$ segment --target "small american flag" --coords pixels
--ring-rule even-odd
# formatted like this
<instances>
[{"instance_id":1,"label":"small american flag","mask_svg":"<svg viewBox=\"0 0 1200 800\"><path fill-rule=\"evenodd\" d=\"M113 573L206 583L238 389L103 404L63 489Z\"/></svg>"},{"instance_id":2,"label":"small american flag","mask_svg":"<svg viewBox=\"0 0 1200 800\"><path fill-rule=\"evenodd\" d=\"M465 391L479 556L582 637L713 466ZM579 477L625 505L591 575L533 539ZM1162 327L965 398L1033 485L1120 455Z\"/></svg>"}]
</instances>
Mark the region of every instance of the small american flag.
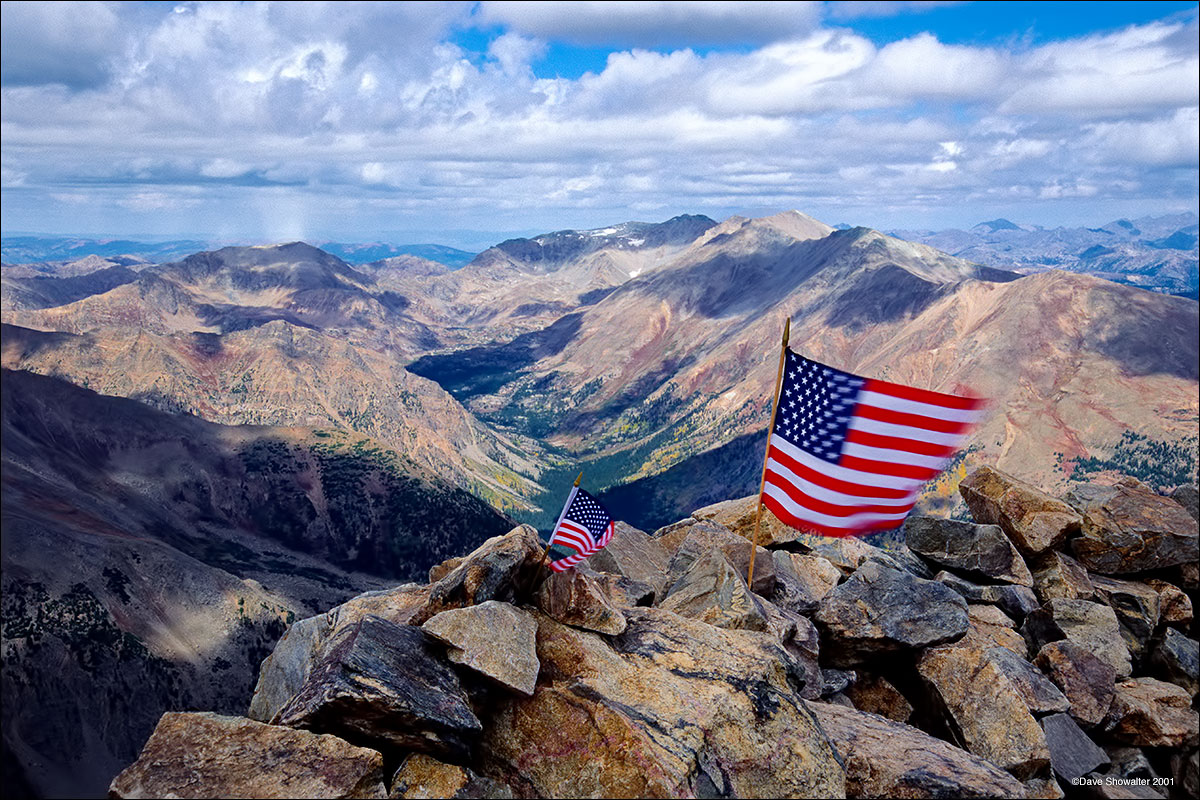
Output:
<instances>
[{"instance_id":1,"label":"small american flag","mask_svg":"<svg viewBox=\"0 0 1200 800\"><path fill-rule=\"evenodd\" d=\"M615 524L610 515L594 497L575 486L572 491L550 539L549 545L560 545L576 552L550 563L551 569L557 572L565 571L606 546L613 536Z\"/></svg>"},{"instance_id":2,"label":"small american flag","mask_svg":"<svg viewBox=\"0 0 1200 800\"><path fill-rule=\"evenodd\" d=\"M983 412L984 400L934 392L856 376L804 358L787 349L774 427L770 438L762 502L781 521L790 526L828 536L842 537L898 527L915 503L922 484L941 473Z\"/></svg>"}]
</instances>

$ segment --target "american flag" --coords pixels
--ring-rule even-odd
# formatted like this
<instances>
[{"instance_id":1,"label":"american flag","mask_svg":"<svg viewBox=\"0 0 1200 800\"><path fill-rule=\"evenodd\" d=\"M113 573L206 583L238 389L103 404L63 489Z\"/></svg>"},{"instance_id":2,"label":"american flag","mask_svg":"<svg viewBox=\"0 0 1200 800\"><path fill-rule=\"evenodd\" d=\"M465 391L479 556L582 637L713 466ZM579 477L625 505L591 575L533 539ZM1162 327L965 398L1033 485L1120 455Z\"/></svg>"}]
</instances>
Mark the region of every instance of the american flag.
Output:
<instances>
[{"instance_id":1,"label":"american flag","mask_svg":"<svg viewBox=\"0 0 1200 800\"><path fill-rule=\"evenodd\" d=\"M561 545L575 552L550 563L551 569L557 572L565 571L606 546L613 536L615 524L611 517L601 504L587 492L574 487L550 539L549 545Z\"/></svg>"},{"instance_id":2,"label":"american flag","mask_svg":"<svg viewBox=\"0 0 1200 800\"><path fill-rule=\"evenodd\" d=\"M941 472L983 412L984 400L934 392L856 376L805 358L787 350L774 427L770 437L762 502L780 521L795 528L833 537L861 534L898 527L916 502L921 485Z\"/></svg>"}]
</instances>

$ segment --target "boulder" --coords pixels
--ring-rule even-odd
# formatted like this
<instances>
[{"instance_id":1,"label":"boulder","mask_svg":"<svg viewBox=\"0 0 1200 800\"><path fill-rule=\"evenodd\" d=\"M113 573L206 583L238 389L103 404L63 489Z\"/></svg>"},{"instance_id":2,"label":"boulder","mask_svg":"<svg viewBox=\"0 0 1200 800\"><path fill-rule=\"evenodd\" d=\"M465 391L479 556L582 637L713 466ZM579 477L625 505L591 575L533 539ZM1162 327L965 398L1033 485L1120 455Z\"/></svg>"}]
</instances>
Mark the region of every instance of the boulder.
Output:
<instances>
[{"instance_id":1,"label":"boulder","mask_svg":"<svg viewBox=\"0 0 1200 800\"><path fill-rule=\"evenodd\" d=\"M673 554L668 569L668 593L676 582L690 569L695 562L708 554L709 550L715 548L719 550L744 581L748 579L748 572L751 544L746 540L713 522L697 520L687 527L688 532ZM776 583L773 558L770 552L762 547L756 547L755 555L754 593L768 598L774 594Z\"/></svg>"},{"instance_id":2,"label":"boulder","mask_svg":"<svg viewBox=\"0 0 1200 800\"><path fill-rule=\"evenodd\" d=\"M1145 583L1157 591L1159 598L1160 620L1165 624L1183 627L1191 623L1193 619L1193 607L1190 597L1180 588L1166 581L1158 579L1147 579Z\"/></svg>"},{"instance_id":3,"label":"boulder","mask_svg":"<svg viewBox=\"0 0 1200 800\"><path fill-rule=\"evenodd\" d=\"M980 525L937 517L909 516L904 523L905 540L909 549L941 567L960 572L969 577L1030 587L1034 584L1032 576L1020 554L997 525Z\"/></svg>"},{"instance_id":4,"label":"boulder","mask_svg":"<svg viewBox=\"0 0 1200 800\"><path fill-rule=\"evenodd\" d=\"M1036 563L1033 571L1034 591L1043 604L1052 599L1093 600L1095 596L1094 588L1086 569L1078 562L1063 553L1050 552L1043 555Z\"/></svg>"},{"instance_id":5,"label":"boulder","mask_svg":"<svg viewBox=\"0 0 1200 800\"><path fill-rule=\"evenodd\" d=\"M745 497L716 503L691 512L695 519L709 521L721 526L749 541L754 535L756 514L758 506L758 494ZM796 539L801 532L782 523L768 510L763 507L756 542L760 546L767 547L787 543Z\"/></svg>"},{"instance_id":6,"label":"boulder","mask_svg":"<svg viewBox=\"0 0 1200 800\"><path fill-rule=\"evenodd\" d=\"M1035 652L1048 643L1062 639L1066 639L1089 649L1113 668L1118 679L1128 677L1131 673L1130 653L1121 634L1119 624L1113 609L1106 605L1079 600L1052 599L1041 608L1028 615L1021 630L1029 644L1031 652Z\"/></svg>"},{"instance_id":7,"label":"boulder","mask_svg":"<svg viewBox=\"0 0 1200 800\"><path fill-rule=\"evenodd\" d=\"M763 631L768 629L766 611L762 601L749 591L745 581L720 550L711 547L708 552L691 563L688 569L670 588L660 606L664 610L724 628Z\"/></svg>"},{"instance_id":8,"label":"boulder","mask_svg":"<svg viewBox=\"0 0 1200 800\"><path fill-rule=\"evenodd\" d=\"M633 581L650 585L659 597L666 587L667 575L671 554L661 543L642 531L618 520L615 526L614 535L606 547L588 558L590 567L597 571L621 575Z\"/></svg>"},{"instance_id":9,"label":"boulder","mask_svg":"<svg viewBox=\"0 0 1200 800\"><path fill-rule=\"evenodd\" d=\"M1157 627L1160 613L1158 592L1152 587L1143 583L1118 579L1097 575L1091 579L1098 598L1112 608L1116 614L1123 638L1133 658L1140 661L1147 643Z\"/></svg>"},{"instance_id":10,"label":"boulder","mask_svg":"<svg viewBox=\"0 0 1200 800\"><path fill-rule=\"evenodd\" d=\"M1121 574L1147 571L1196 561L1199 538L1196 520L1179 503L1142 488L1119 485L1108 500L1091 505L1084 514L1081 535L1070 542L1075 556L1089 571L1105 574Z\"/></svg>"},{"instance_id":11,"label":"boulder","mask_svg":"<svg viewBox=\"0 0 1200 800\"><path fill-rule=\"evenodd\" d=\"M420 625L440 611L474 605L493 599L511 602L535 572L541 569L542 545L535 529L527 525L521 525L506 534L488 539L442 578L429 586L429 598L409 620L412 625Z\"/></svg>"},{"instance_id":12,"label":"boulder","mask_svg":"<svg viewBox=\"0 0 1200 800\"><path fill-rule=\"evenodd\" d=\"M1085 734L1072 717L1064 713L1056 713L1043 718L1041 722L1050 754L1053 771L1058 778L1069 783L1091 772L1107 767L1109 763L1108 755Z\"/></svg>"},{"instance_id":13,"label":"boulder","mask_svg":"<svg viewBox=\"0 0 1200 800\"><path fill-rule=\"evenodd\" d=\"M985 656L991 660L1009 680L1035 716L1068 711L1070 707L1069 701L1063 694L1042 672L1027 661L1005 647L994 647L985 651Z\"/></svg>"},{"instance_id":14,"label":"boulder","mask_svg":"<svg viewBox=\"0 0 1200 800\"><path fill-rule=\"evenodd\" d=\"M844 797L846 776L836 754L804 701L797 696L784 666L785 652L770 634L719 628L656 608L630 608L626 632L611 638L565 626L539 613L538 653L544 672L533 698L509 697L498 704L481 742L482 772L510 784L518 795L550 797L692 797L697 796Z\"/></svg>"},{"instance_id":15,"label":"boulder","mask_svg":"<svg viewBox=\"0 0 1200 800\"><path fill-rule=\"evenodd\" d=\"M1080 528L1081 518L1076 509L1036 488L994 468L983 466L959 483L959 491L977 523L998 525L1021 553L1028 558L1059 547L1066 539Z\"/></svg>"},{"instance_id":16,"label":"boulder","mask_svg":"<svg viewBox=\"0 0 1200 800\"><path fill-rule=\"evenodd\" d=\"M1005 647L1023 660L1029 655L1025 639L1016 630L1014 621L996 606L977 604L969 604L968 609L969 628L967 634L958 642L964 646L986 649L997 647Z\"/></svg>"},{"instance_id":17,"label":"boulder","mask_svg":"<svg viewBox=\"0 0 1200 800\"><path fill-rule=\"evenodd\" d=\"M997 606L1010 616L1020 619L1039 606L1039 601L1030 587L1009 584L991 585L979 585L946 571L941 571L933 579L948 586L972 603L983 603Z\"/></svg>"},{"instance_id":18,"label":"boulder","mask_svg":"<svg viewBox=\"0 0 1200 800\"><path fill-rule=\"evenodd\" d=\"M368 592L355 597L329 611L297 622L290 626L260 667L258 679L247 715L262 722L271 722L275 716L296 694L307 680L313 668L333 642L350 631L364 616L371 615L404 625L428 601L428 588L414 584L406 584L391 589Z\"/></svg>"},{"instance_id":19,"label":"boulder","mask_svg":"<svg viewBox=\"0 0 1200 800\"><path fill-rule=\"evenodd\" d=\"M1172 754L1170 760L1171 774L1176 785L1180 787L1180 794L1184 797L1195 797L1200 796L1200 751L1193 749L1189 752Z\"/></svg>"},{"instance_id":20,"label":"boulder","mask_svg":"<svg viewBox=\"0 0 1200 800\"><path fill-rule=\"evenodd\" d=\"M663 548L669 555L673 556L678 547L687 536L691 528L699 521L690 516L683 519L662 527L650 534L651 538Z\"/></svg>"},{"instance_id":21,"label":"boulder","mask_svg":"<svg viewBox=\"0 0 1200 800\"><path fill-rule=\"evenodd\" d=\"M436 646L419 628L398 625L369 615L330 648L298 693L276 716L277 724L329 733L385 751L409 749L436 754L463 755L483 728L469 707L456 672L441 660Z\"/></svg>"},{"instance_id":22,"label":"boulder","mask_svg":"<svg viewBox=\"0 0 1200 800\"><path fill-rule=\"evenodd\" d=\"M1114 699L1105 723L1105 729L1110 738L1123 743L1141 747L1196 747L1198 743L1198 713L1191 708L1191 697L1183 688L1152 678L1135 678L1116 683Z\"/></svg>"},{"instance_id":23,"label":"boulder","mask_svg":"<svg viewBox=\"0 0 1200 800\"><path fill-rule=\"evenodd\" d=\"M1195 485L1182 485L1177 487L1169 493L1169 497L1184 508L1194 520L1198 519L1198 514L1200 514L1200 489Z\"/></svg>"},{"instance_id":24,"label":"boulder","mask_svg":"<svg viewBox=\"0 0 1200 800\"><path fill-rule=\"evenodd\" d=\"M1034 662L1064 694L1070 705L1069 714L1085 727L1094 727L1105 719L1115 693L1114 685L1116 678L1115 669L1085 647L1067 640L1060 640L1046 644L1038 653Z\"/></svg>"},{"instance_id":25,"label":"boulder","mask_svg":"<svg viewBox=\"0 0 1200 800\"><path fill-rule=\"evenodd\" d=\"M541 585L536 596L537 607L562 623L607 634L616 634L625 630L625 616L612 600L612 594L598 578L596 574L584 568L578 567L561 572L552 573Z\"/></svg>"},{"instance_id":26,"label":"boulder","mask_svg":"<svg viewBox=\"0 0 1200 800\"><path fill-rule=\"evenodd\" d=\"M775 603L801 613L811 613L819 603L842 579L843 574L833 563L818 555L793 553L777 550L772 553L776 565L777 587Z\"/></svg>"},{"instance_id":27,"label":"boulder","mask_svg":"<svg viewBox=\"0 0 1200 800\"><path fill-rule=\"evenodd\" d=\"M1049 765L1049 753L1044 735L1019 691L985 650L957 645L947 645L926 649L917 660L917 670L948 717L948 725L965 749L1001 767L1020 780L1029 780L1042 774Z\"/></svg>"},{"instance_id":28,"label":"boulder","mask_svg":"<svg viewBox=\"0 0 1200 800\"><path fill-rule=\"evenodd\" d=\"M393 800L431 800L435 798L446 798L457 800L484 798L499 800L510 800L514 797L511 787L478 775L469 768L439 761L425 754L416 753L408 756L395 773L388 797Z\"/></svg>"},{"instance_id":29,"label":"boulder","mask_svg":"<svg viewBox=\"0 0 1200 800\"><path fill-rule=\"evenodd\" d=\"M822 636L822 649L830 666L845 667L901 650L914 650L956 640L963 636L969 628L966 603L958 594L944 585L870 562L865 564L821 600L815 619Z\"/></svg>"},{"instance_id":30,"label":"boulder","mask_svg":"<svg viewBox=\"0 0 1200 800\"><path fill-rule=\"evenodd\" d=\"M907 798L980 797L1021 797L1024 793L1021 784L1010 775L986 761L912 727L868 713L827 703L811 703L810 707L827 735L840 754L846 770L846 796L853 798L902 797Z\"/></svg>"},{"instance_id":31,"label":"boulder","mask_svg":"<svg viewBox=\"0 0 1200 800\"><path fill-rule=\"evenodd\" d=\"M451 662L465 666L491 679L500 685L527 695L532 694L540 666L536 654L536 623L528 613L507 603L490 600L475 606L443 611L427 620L421 627L427 634L449 646L447 656Z\"/></svg>"},{"instance_id":32,"label":"boulder","mask_svg":"<svg viewBox=\"0 0 1200 800\"><path fill-rule=\"evenodd\" d=\"M804 533L800 533L794 542L811 555L822 558L836 566L845 575L849 575L865 563L874 562L889 568L910 573L923 578L930 578L933 574L923 562L904 547L896 552L887 551L862 539L854 537L826 537Z\"/></svg>"},{"instance_id":33,"label":"boulder","mask_svg":"<svg viewBox=\"0 0 1200 800\"><path fill-rule=\"evenodd\" d=\"M432 584L440 580L460 565L465 560L465 556L454 556L438 564L431 567L428 573L428 582ZM422 758L428 758L426 755Z\"/></svg>"},{"instance_id":34,"label":"boulder","mask_svg":"<svg viewBox=\"0 0 1200 800\"><path fill-rule=\"evenodd\" d=\"M1197 677L1200 672L1200 643L1179 631L1168 627L1161 638L1154 646L1149 660L1152 673L1163 680L1181 687L1190 695L1194 697L1200 692L1200 682Z\"/></svg>"},{"instance_id":35,"label":"boulder","mask_svg":"<svg viewBox=\"0 0 1200 800\"><path fill-rule=\"evenodd\" d=\"M167 712L162 716L136 762L114 777L108 795L114 798L202 798L225 797L288 798L386 798L381 753L352 745L337 737L270 725L244 718L192 712Z\"/></svg>"},{"instance_id":36,"label":"boulder","mask_svg":"<svg viewBox=\"0 0 1200 800\"><path fill-rule=\"evenodd\" d=\"M900 691L888 680L880 676L862 676L845 690L855 708L861 711L876 714L897 722L906 723L912 717L913 707Z\"/></svg>"}]
</instances>

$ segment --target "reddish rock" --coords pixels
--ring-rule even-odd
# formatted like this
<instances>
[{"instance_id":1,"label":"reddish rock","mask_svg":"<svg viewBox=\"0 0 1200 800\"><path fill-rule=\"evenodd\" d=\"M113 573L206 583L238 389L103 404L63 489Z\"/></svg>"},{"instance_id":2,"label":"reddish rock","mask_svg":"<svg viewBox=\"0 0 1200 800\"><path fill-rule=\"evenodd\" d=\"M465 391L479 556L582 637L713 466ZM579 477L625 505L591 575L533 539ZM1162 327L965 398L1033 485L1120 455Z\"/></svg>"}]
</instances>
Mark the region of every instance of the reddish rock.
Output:
<instances>
[{"instance_id":1,"label":"reddish rock","mask_svg":"<svg viewBox=\"0 0 1200 800\"><path fill-rule=\"evenodd\" d=\"M1114 699L1105 724L1108 735L1117 741L1140 747L1196 747L1198 743L1198 714L1191 707L1191 697L1183 688L1151 678L1134 678L1116 684Z\"/></svg>"},{"instance_id":2,"label":"reddish rock","mask_svg":"<svg viewBox=\"0 0 1200 800\"><path fill-rule=\"evenodd\" d=\"M553 618L566 624L607 634L617 634L625 629L625 617L621 610L612 602L610 593L590 570L574 568L561 572L551 573L538 590L536 600L538 607Z\"/></svg>"},{"instance_id":3,"label":"reddish rock","mask_svg":"<svg viewBox=\"0 0 1200 800\"><path fill-rule=\"evenodd\" d=\"M1090 505L1083 517L1082 534L1070 542L1076 558L1091 571L1104 574L1123 574L1163 568L1196 561L1200 537L1196 520L1181 505L1170 499L1138 487L1118 486L1108 500Z\"/></svg>"},{"instance_id":4,"label":"reddish rock","mask_svg":"<svg viewBox=\"0 0 1200 800\"><path fill-rule=\"evenodd\" d=\"M1165 624L1184 627L1193 621L1193 607L1190 597L1174 584L1158 579L1148 579L1144 582L1159 594L1160 619Z\"/></svg>"},{"instance_id":5,"label":"reddish rock","mask_svg":"<svg viewBox=\"0 0 1200 800\"><path fill-rule=\"evenodd\" d=\"M1066 639L1081 645L1090 650L1112 667L1118 678L1129 677L1132 668L1129 650L1123 638L1115 612L1107 605L1078 600L1052 599L1040 609L1027 616L1021 631L1034 651L1050 642Z\"/></svg>"},{"instance_id":6,"label":"reddish rock","mask_svg":"<svg viewBox=\"0 0 1200 800\"><path fill-rule=\"evenodd\" d=\"M845 690L855 708L861 711L880 715L897 722L907 723L915 709L892 683L880 676L866 676L859 679Z\"/></svg>"},{"instance_id":7,"label":"reddish rock","mask_svg":"<svg viewBox=\"0 0 1200 800\"><path fill-rule=\"evenodd\" d=\"M1070 705L1069 712L1078 722L1086 727L1094 727L1105 719L1114 697L1115 670L1085 647L1067 640L1062 640L1048 643L1038 652L1034 662L1066 696Z\"/></svg>"},{"instance_id":8,"label":"reddish rock","mask_svg":"<svg viewBox=\"0 0 1200 800\"><path fill-rule=\"evenodd\" d=\"M997 525L980 525L937 517L909 516L904 523L905 540L909 549L941 567L960 572L969 577L1024 586L1033 586L1032 576L1021 555Z\"/></svg>"},{"instance_id":9,"label":"reddish rock","mask_svg":"<svg viewBox=\"0 0 1200 800\"><path fill-rule=\"evenodd\" d=\"M1086 569L1074 559L1062 553L1050 552L1043 555L1037 562L1033 571L1034 591L1043 604L1052 599L1093 600L1095 596L1094 588Z\"/></svg>"},{"instance_id":10,"label":"reddish rock","mask_svg":"<svg viewBox=\"0 0 1200 800\"><path fill-rule=\"evenodd\" d=\"M388 800L431 800L438 797L453 800L482 799L511 800L513 793L509 786L478 775L467 767L444 763L424 754L417 753L407 757L394 775Z\"/></svg>"},{"instance_id":11,"label":"reddish rock","mask_svg":"<svg viewBox=\"0 0 1200 800\"><path fill-rule=\"evenodd\" d=\"M959 483L959 490L977 523L999 525L1023 556L1031 557L1059 547L1067 538L1080 528L1081 518L1078 512L1065 502L1056 499L1038 489L994 468L982 466Z\"/></svg>"},{"instance_id":12,"label":"reddish rock","mask_svg":"<svg viewBox=\"0 0 1200 800\"><path fill-rule=\"evenodd\" d=\"M588 559L590 568L597 571L621 575L631 580L652 586L658 598L662 596L667 584L667 569L672 555L661 543L642 531L618 520L615 527L614 535L607 546Z\"/></svg>"}]
</instances>

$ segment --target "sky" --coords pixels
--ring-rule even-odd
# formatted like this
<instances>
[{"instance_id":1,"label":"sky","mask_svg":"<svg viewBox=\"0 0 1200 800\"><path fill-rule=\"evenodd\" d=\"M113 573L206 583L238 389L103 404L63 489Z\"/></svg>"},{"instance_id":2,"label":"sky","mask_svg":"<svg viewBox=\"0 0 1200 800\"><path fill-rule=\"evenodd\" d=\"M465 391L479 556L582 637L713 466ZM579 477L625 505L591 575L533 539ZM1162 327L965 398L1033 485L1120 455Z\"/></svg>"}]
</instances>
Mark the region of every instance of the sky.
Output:
<instances>
[{"instance_id":1,"label":"sky","mask_svg":"<svg viewBox=\"0 0 1200 800\"><path fill-rule=\"evenodd\" d=\"M258 241L309 240L431 242L477 250L506 236L694 214L757 216L795 208L831 224L937 230L1003 217L1022 224L1095 226L1118 218L1198 211L1200 70L1197 3L681 2L209 3L3 3L0 24L0 230L76 235L169 236Z\"/></svg>"}]
</instances>

